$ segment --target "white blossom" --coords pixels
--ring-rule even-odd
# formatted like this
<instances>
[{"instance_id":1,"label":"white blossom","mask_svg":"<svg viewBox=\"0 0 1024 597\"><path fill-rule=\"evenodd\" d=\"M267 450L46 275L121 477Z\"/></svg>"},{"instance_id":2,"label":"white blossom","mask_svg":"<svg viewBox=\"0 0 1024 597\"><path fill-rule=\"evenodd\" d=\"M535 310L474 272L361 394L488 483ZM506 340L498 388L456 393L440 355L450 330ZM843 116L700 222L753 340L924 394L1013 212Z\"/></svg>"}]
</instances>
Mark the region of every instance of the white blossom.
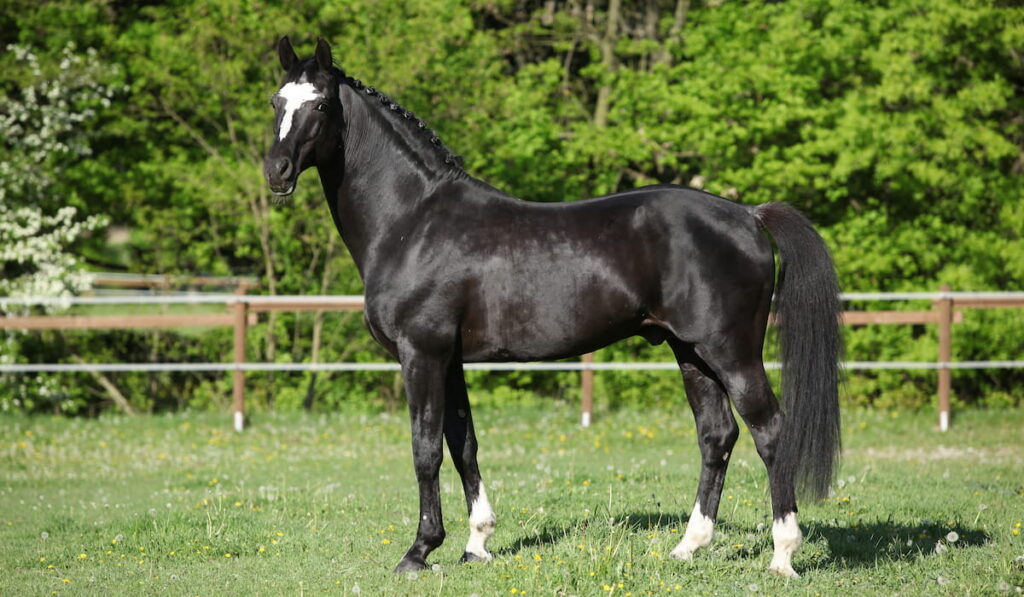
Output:
<instances>
[{"instance_id":1,"label":"white blossom","mask_svg":"<svg viewBox=\"0 0 1024 597\"><path fill-rule=\"evenodd\" d=\"M0 95L0 272L0 297L38 296L65 297L80 293L91 285L91 275L83 269L71 246L83 236L106 225L107 219L103 214L81 214L57 193L55 185L67 165L90 155L88 125L120 90L100 82L111 68L102 65L94 50L82 55L69 43L50 67L45 68L30 47L10 44L6 49L14 56L21 88ZM30 400L51 400L62 393L55 377L49 376L0 375L0 411L26 406ZM0 338L0 363L12 363L21 358L20 342L23 332L5 331ZM12 307L0 307L0 316L19 313Z\"/></svg>"}]
</instances>

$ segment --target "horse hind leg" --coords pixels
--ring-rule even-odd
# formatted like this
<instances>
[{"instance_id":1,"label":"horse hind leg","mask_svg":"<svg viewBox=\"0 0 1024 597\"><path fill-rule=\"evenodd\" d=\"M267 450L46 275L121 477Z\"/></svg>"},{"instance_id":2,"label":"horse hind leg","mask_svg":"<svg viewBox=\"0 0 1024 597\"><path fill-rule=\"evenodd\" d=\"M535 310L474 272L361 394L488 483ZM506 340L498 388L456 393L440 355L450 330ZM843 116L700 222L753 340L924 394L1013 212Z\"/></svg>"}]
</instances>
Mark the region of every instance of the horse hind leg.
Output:
<instances>
[{"instance_id":1,"label":"horse hind leg","mask_svg":"<svg viewBox=\"0 0 1024 597\"><path fill-rule=\"evenodd\" d=\"M732 414L726 394L719 380L695 354L691 346L672 340L671 345L682 373L686 394L697 424L698 440L702 463L699 484L694 506L683 538L669 555L677 560L690 560L696 550L709 544L713 538L714 526L730 455L738 436L738 426Z\"/></svg>"},{"instance_id":2,"label":"horse hind leg","mask_svg":"<svg viewBox=\"0 0 1024 597\"><path fill-rule=\"evenodd\" d=\"M477 461L477 442L461 363L454 359L445 382L445 406L444 433L453 462L461 478L467 504L470 535L462 558L463 562L492 561L493 557L487 549L486 544L496 527L496 518L484 488Z\"/></svg>"},{"instance_id":3,"label":"horse hind leg","mask_svg":"<svg viewBox=\"0 0 1024 597\"><path fill-rule=\"evenodd\" d=\"M802 541L802 535L797 522L797 509L794 480L782 453L781 439L783 424L783 414L772 390L759 355L745 359L729 358L709 358L709 362L714 368L717 363L731 363L728 368L715 368L734 405L750 431L758 453L767 468L773 511L773 532L774 553L768 571L786 577L798 577L792 566L792 558Z\"/></svg>"}]
</instances>

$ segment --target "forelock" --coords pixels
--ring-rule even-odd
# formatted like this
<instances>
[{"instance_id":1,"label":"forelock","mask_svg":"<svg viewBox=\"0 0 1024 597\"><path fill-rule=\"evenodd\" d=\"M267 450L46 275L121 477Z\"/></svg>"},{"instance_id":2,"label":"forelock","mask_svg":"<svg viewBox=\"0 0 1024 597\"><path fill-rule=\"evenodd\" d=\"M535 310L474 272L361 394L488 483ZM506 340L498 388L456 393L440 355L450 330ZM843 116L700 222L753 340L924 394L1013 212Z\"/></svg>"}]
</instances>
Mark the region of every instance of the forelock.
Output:
<instances>
[{"instance_id":1,"label":"forelock","mask_svg":"<svg viewBox=\"0 0 1024 597\"><path fill-rule=\"evenodd\" d=\"M292 83L299 84L312 84L316 91L324 97L337 97L337 81L344 79L344 74L336 67L327 72L319 68L314 57L296 62L288 72L285 78L284 84Z\"/></svg>"}]
</instances>

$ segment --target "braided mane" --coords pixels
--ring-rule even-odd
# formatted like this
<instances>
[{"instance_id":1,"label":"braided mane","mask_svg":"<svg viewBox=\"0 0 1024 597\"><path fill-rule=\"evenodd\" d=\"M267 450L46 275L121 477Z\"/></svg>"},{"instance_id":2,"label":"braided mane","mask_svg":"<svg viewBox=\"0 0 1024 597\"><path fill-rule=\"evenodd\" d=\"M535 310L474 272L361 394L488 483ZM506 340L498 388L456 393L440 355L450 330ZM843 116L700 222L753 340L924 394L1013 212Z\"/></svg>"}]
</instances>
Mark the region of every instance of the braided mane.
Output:
<instances>
[{"instance_id":1,"label":"braided mane","mask_svg":"<svg viewBox=\"0 0 1024 597\"><path fill-rule=\"evenodd\" d=\"M382 106L399 115L406 121L410 127L414 127L418 134L429 137L429 141L441 154L445 164L458 169L463 169L463 158L455 153L443 143L433 130L428 127L424 120L419 118L382 92L371 86L366 86L359 80L349 76L335 66L341 81L369 96L376 97Z\"/></svg>"}]
</instances>

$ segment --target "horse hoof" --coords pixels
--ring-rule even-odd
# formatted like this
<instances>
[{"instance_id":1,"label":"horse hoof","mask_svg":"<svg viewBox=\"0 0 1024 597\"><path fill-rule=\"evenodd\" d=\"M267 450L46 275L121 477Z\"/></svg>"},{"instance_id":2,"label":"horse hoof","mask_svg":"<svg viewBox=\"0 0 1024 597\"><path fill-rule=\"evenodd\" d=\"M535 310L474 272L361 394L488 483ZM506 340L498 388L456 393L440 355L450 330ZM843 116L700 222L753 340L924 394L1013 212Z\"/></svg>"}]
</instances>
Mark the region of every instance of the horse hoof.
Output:
<instances>
[{"instance_id":1,"label":"horse hoof","mask_svg":"<svg viewBox=\"0 0 1024 597\"><path fill-rule=\"evenodd\" d=\"M485 555L481 555L473 553L468 552L464 552L464 553L460 560L460 563L468 563L485 562L489 562L493 560L493 556L489 553L485 552Z\"/></svg>"},{"instance_id":2,"label":"horse hoof","mask_svg":"<svg viewBox=\"0 0 1024 597\"><path fill-rule=\"evenodd\" d=\"M800 578L800 575L795 572L791 566L781 567L776 567L774 566L769 568L769 572L775 575L785 578Z\"/></svg>"},{"instance_id":3,"label":"horse hoof","mask_svg":"<svg viewBox=\"0 0 1024 597\"><path fill-rule=\"evenodd\" d=\"M402 559L393 571L396 574L421 571L426 569L427 567L426 563L422 561L417 561L409 559Z\"/></svg>"},{"instance_id":4,"label":"horse hoof","mask_svg":"<svg viewBox=\"0 0 1024 597\"><path fill-rule=\"evenodd\" d=\"M686 550L675 550L669 553L671 558L680 561L690 561L693 559L694 551Z\"/></svg>"}]
</instances>

